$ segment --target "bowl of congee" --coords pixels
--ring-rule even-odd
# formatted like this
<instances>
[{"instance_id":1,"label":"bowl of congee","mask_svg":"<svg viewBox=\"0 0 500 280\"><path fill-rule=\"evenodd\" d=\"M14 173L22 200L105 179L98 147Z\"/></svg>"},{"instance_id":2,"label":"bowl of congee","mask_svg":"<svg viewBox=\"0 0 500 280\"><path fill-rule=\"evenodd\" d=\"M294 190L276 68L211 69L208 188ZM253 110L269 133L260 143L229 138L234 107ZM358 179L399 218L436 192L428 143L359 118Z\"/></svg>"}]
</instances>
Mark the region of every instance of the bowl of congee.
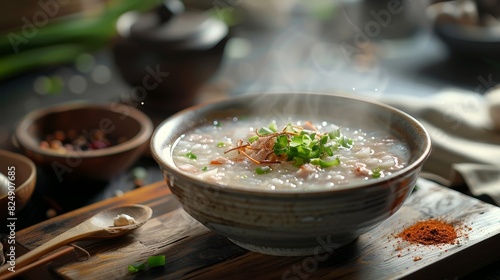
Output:
<instances>
[{"instance_id":1,"label":"bowl of congee","mask_svg":"<svg viewBox=\"0 0 500 280\"><path fill-rule=\"evenodd\" d=\"M344 95L313 93L263 93L259 94L246 94L188 108L169 117L156 128L151 141L152 155L159 165L170 190L188 214L207 227L245 249L271 255L291 256L312 255L342 247L354 241L361 235L371 230L398 211L415 186L420 171L431 150L431 140L425 128L410 115L384 104Z\"/></svg>"}]
</instances>

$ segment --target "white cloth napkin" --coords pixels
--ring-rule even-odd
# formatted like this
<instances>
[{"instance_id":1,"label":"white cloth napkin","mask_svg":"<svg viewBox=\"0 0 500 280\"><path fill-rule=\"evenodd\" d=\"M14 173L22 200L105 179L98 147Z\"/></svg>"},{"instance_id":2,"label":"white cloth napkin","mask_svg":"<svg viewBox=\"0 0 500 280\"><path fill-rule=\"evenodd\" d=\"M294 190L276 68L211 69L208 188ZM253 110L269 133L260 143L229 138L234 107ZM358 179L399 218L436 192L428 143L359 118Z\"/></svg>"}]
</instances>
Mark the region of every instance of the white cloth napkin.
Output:
<instances>
[{"instance_id":1,"label":"white cloth napkin","mask_svg":"<svg viewBox=\"0 0 500 280\"><path fill-rule=\"evenodd\" d=\"M497 127L500 122L494 114L500 113L500 87L482 95L477 93L455 89L448 89L428 97L382 96L380 101L405 111L420 121L426 128L431 135L433 150L423 169L424 173L434 174L444 179L450 187L465 183L474 196L488 195L500 206L500 131Z\"/></svg>"}]
</instances>

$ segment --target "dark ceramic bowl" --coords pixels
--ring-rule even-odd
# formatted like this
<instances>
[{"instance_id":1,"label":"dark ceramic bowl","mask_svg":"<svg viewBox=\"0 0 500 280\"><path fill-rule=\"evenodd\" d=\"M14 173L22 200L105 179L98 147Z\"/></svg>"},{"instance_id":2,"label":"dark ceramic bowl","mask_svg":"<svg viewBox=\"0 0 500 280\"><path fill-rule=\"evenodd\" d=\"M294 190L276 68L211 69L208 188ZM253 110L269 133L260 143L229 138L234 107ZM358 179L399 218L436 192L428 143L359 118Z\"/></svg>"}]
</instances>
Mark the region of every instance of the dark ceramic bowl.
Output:
<instances>
[{"instance_id":1,"label":"dark ceramic bowl","mask_svg":"<svg viewBox=\"0 0 500 280\"><path fill-rule=\"evenodd\" d=\"M39 166L44 167L55 174L59 181L67 179L88 179L107 180L130 167L145 151L148 147L150 138L154 128L151 120L142 112L132 107L121 104L97 104L77 103L75 104L64 104L37 110L30 113L20 120L15 131L15 138L18 145L25 153L30 158ZM40 143L48 134L52 134L58 130L65 132L72 130L88 139L94 130L102 130L108 139L125 139L108 147L99 149L80 151L58 151L41 147Z\"/></svg>"},{"instance_id":2,"label":"dark ceramic bowl","mask_svg":"<svg viewBox=\"0 0 500 280\"><path fill-rule=\"evenodd\" d=\"M446 23L434 25L434 32L447 47L450 51L450 53L456 56L470 58L485 58L496 59L500 58L500 37L499 33L485 27L473 27L475 26L464 27L456 24Z\"/></svg>"},{"instance_id":3,"label":"dark ceramic bowl","mask_svg":"<svg viewBox=\"0 0 500 280\"><path fill-rule=\"evenodd\" d=\"M10 200L8 194L0 197L0 218L3 220L9 217L14 217L8 213L8 209L15 209L15 211L19 211L23 209L30 199L35 189L37 177L37 172L35 164L30 159L23 155L4 150L0 150L0 172L12 180L15 185L14 196L10 196L14 199ZM12 172L10 175L8 171Z\"/></svg>"},{"instance_id":4,"label":"dark ceramic bowl","mask_svg":"<svg viewBox=\"0 0 500 280\"><path fill-rule=\"evenodd\" d=\"M153 158L157 161L172 192L182 205L185 211L207 227L228 238L236 244L252 251L275 255L312 255L323 251L321 244L327 241L332 249L344 246L378 225L396 212L414 188L421 169L431 150L431 141L429 135L421 124L412 117L401 111L386 105L365 100L332 94L293 93L249 95L194 107L177 113L159 125L152 136L151 146ZM407 166L387 177L356 183L337 189L296 192L244 189L229 185L223 186L203 181L180 171L173 162L172 151L178 138L185 133L203 124L212 123L215 118L258 116L272 120L277 116L322 119L341 125L353 126L352 121L358 120L359 128L371 130L383 129L407 143L410 150L410 159Z\"/></svg>"},{"instance_id":5,"label":"dark ceramic bowl","mask_svg":"<svg viewBox=\"0 0 500 280\"><path fill-rule=\"evenodd\" d=\"M451 17L451 13L461 13L460 6L466 2L460 1L440 1L427 7L426 13L429 21L431 21L434 34L440 39L449 50L452 55L459 58L486 59L496 59L500 58L500 25L492 26L483 22L486 16L500 20L500 3L497 1L489 1L477 0L470 4L475 5L477 12L472 16L460 18Z\"/></svg>"}]
</instances>

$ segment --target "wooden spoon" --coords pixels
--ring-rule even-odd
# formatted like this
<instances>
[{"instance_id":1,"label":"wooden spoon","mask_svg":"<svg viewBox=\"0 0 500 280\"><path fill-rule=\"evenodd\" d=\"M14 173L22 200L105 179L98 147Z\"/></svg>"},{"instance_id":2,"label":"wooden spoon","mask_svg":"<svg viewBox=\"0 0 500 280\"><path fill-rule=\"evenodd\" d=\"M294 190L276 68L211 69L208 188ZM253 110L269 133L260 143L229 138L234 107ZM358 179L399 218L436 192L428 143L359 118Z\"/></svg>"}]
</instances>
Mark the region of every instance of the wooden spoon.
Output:
<instances>
[{"instance_id":1,"label":"wooden spoon","mask_svg":"<svg viewBox=\"0 0 500 280\"><path fill-rule=\"evenodd\" d=\"M83 222L50 240L16 259L14 269L17 270L36 260L42 256L60 247L76 241L90 239L112 238L125 235L138 228L148 221L152 215L152 208L142 205L124 205L105 210L100 212ZM136 222L132 224L124 226L114 226L114 218L121 214L125 214L134 218ZM5 279L2 277L9 277L8 273L15 274L8 269L12 266L8 262L0 268L0 279Z\"/></svg>"}]
</instances>

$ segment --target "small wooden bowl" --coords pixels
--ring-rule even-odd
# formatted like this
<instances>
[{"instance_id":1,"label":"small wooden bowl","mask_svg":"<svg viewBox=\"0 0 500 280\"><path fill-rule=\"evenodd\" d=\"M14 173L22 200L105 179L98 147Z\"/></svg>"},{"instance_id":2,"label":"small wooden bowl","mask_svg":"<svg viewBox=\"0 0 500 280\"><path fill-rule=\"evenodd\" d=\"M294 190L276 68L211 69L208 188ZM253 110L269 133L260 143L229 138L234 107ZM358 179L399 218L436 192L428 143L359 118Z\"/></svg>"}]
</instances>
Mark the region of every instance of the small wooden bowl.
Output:
<instances>
[{"instance_id":1,"label":"small wooden bowl","mask_svg":"<svg viewBox=\"0 0 500 280\"><path fill-rule=\"evenodd\" d=\"M20 120L15 131L15 137L19 146L37 165L46 168L56 176L59 181L80 179L108 180L128 168L146 151L153 128L152 122L148 116L133 107L122 104L104 104L70 103L33 111ZM126 140L104 148L84 151L76 150L59 151L41 147L40 143L48 134L52 134L58 130L65 131L74 130L79 135L87 135L98 129L104 131L109 139L118 139L122 138Z\"/></svg>"},{"instance_id":2,"label":"small wooden bowl","mask_svg":"<svg viewBox=\"0 0 500 280\"><path fill-rule=\"evenodd\" d=\"M10 194L10 193L0 197L0 217L2 220L10 217L15 217L15 212L22 210L26 205L30 199L35 188L37 175L35 164L30 159L23 155L4 150L0 150L0 172L9 178L10 181L15 184L14 194ZM10 214L10 210L13 210L12 215Z\"/></svg>"}]
</instances>

